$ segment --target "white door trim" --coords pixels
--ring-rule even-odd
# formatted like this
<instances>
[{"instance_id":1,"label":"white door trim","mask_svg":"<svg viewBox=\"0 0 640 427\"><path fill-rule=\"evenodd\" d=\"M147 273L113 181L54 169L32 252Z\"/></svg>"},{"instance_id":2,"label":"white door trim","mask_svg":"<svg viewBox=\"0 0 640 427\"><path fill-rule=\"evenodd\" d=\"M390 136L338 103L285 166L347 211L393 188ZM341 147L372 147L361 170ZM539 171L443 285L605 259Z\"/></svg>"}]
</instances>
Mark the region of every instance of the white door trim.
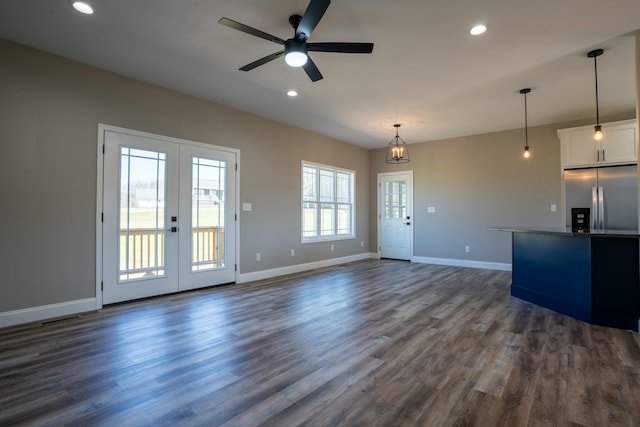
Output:
<instances>
[{"instance_id":1,"label":"white door trim","mask_svg":"<svg viewBox=\"0 0 640 427\"><path fill-rule=\"evenodd\" d=\"M413 170L405 170L403 171L379 173L377 175L377 253L379 259L380 257L381 248L382 222L382 205L383 201L381 196L382 194L382 188L381 186L382 178L391 178L402 175L409 175L411 183L410 194L411 202L409 212L411 224L410 243L409 241L410 251L409 260L413 259L413 247L415 224L414 210L413 177Z\"/></svg>"},{"instance_id":2,"label":"white door trim","mask_svg":"<svg viewBox=\"0 0 640 427\"><path fill-rule=\"evenodd\" d=\"M240 246L239 241L240 219L238 214L240 203L240 150L232 148L198 142L140 131L99 123L98 127L97 150L97 176L96 199L96 292L96 309L102 309L103 253L103 232L102 221L104 208L103 207L104 181L104 156L105 132L110 131L122 133L147 138L158 139L169 142L208 149L213 149L235 154L237 162L236 172L235 177L236 181L235 192L235 204L234 208L236 213L235 230L235 254L237 267L234 274L236 283L240 269Z\"/></svg>"}]
</instances>

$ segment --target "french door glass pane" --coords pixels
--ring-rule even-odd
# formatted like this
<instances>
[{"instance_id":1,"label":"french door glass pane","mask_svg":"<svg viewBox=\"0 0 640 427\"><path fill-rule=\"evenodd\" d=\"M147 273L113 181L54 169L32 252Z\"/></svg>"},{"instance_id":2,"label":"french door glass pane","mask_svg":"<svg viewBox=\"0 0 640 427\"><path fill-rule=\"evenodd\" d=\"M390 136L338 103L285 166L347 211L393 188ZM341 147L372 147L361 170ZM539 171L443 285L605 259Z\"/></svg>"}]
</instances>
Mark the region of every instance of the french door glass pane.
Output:
<instances>
[{"instance_id":1,"label":"french door glass pane","mask_svg":"<svg viewBox=\"0 0 640 427\"><path fill-rule=\"evenodd\" d=\"M191 208L192 216L192 244L191 271L209 270L224 267L225 263L224 219L225 209L225 174L226 162L198 157L192 157L192 204Z\"/></svg>"},{"instance_id":2,"label":"french door glass pane","mask_svg":"<svg viewBox=\"0 0 640 427\"><path fill-rule=\"evenodd\" d=\"M143 150L121 146L120 151L120 179L119 192L120 196L119 233L119 282L155 277L164 276L165 257L165 203L166 189L165 185L166 163L166 153Z\"/></svg>"}]
</instances>

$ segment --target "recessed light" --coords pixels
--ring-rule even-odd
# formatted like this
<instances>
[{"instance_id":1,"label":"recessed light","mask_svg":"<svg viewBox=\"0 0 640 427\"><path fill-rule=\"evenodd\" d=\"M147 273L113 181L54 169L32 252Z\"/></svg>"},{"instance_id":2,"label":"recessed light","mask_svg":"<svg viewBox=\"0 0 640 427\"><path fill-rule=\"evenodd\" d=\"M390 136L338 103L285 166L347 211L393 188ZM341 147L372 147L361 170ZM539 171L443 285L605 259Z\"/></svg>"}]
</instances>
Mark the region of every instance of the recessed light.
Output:
<instances>
[{"instance_id":1,"label":"recessed light","mask_svg":"<svg viewBox=\"0 0 640 427\"><path fill-rule=\"evenodd\" d=\"M288 96L291 97L296 97L298 94L298 92L294 90L289 90L287 93Z\"/></svg>"},{"instance_id":2,"label":"recessed light","mask_svg":"<svg viewBox=\"0 0 640 427\"><path fill-rule=\"evenodd\" d=\"M480 35L486 32L487 28L485 25L481 24L477 25L475 25L475 26L471 28L470 33L472 35Z\"/></svg>"},{"instance_id":3,"label":"recessed light","mask_svg":"<svg viewBox=\"0 0 640 427\"><path fill-rule=\"evenodd\" d=\"M72 7L77 11L84 14L88 14L89 15L94 13L94 9L89 3L82 1L78 1L76 0L71 2Z\"/></svg>"}]
</instances>

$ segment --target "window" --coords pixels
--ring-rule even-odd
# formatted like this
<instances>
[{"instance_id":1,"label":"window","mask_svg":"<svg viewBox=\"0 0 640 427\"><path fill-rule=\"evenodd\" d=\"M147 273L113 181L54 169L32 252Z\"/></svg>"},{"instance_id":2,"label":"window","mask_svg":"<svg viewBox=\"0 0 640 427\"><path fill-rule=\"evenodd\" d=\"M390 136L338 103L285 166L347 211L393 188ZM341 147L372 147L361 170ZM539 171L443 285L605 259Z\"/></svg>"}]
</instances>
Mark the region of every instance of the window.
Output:
<instances>
[{"instance_id":1,"label":"window","mask_svg":"<svg viewBox=\"0 0 640 427\"><path fill-rule=\"evenodd\" d=\"M355 175L354 171L335 168L328 166L302 162L302 243L330 240L335 240L355 238L354 225L354 209L355 195L354 187Z\"/></svg>"}]
</instances>

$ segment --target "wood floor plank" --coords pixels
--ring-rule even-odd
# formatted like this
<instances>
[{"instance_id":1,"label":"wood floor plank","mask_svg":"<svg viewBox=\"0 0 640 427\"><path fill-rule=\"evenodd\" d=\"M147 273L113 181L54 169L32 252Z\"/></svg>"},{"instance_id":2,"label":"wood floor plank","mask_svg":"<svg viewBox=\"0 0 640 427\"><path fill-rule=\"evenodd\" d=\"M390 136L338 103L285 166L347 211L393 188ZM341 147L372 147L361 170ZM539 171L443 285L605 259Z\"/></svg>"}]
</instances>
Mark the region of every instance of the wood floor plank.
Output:
<instances>
[{"instance_id":1,"label":"wood floor plank","mask_svg":"<svg viewBox=\"0 0 640 427\"><path fill-rule=\"evenodd\" d=\"M51 426L67 425L196 426L226 425L231 426L401 426L640 425L640 338L636 332L593 326L509 296L510 272L409 263L389 260L369 260L249 283L211 288L109 306L99 311L49 322L0 329L0 425Z\"/></svg>"}]
</instances>

